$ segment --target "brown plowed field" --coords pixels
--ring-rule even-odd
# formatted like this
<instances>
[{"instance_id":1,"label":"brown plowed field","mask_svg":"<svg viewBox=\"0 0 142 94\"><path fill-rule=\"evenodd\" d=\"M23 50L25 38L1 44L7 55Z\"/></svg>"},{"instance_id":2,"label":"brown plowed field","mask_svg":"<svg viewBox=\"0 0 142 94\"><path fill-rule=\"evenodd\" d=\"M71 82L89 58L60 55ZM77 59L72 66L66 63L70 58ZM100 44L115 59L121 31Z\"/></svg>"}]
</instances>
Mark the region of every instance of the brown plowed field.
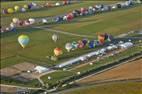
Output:
<instances>
[{"instance_id":1,"label":"brown plowed field","mask_svg":"<svg viewBox=\"0 0 142 94\"><path fill-rule=\"evenodd\" d=\"M123 64L117 67L101 73L99 74L90 76L83 79L78 82L80 84L85 84L94 82L103 81L119 80L126 79L135 79L139 78L142 79L142 59L138 59L140 60L136 60L125 64Z\"/></svg>"}]
</instances>

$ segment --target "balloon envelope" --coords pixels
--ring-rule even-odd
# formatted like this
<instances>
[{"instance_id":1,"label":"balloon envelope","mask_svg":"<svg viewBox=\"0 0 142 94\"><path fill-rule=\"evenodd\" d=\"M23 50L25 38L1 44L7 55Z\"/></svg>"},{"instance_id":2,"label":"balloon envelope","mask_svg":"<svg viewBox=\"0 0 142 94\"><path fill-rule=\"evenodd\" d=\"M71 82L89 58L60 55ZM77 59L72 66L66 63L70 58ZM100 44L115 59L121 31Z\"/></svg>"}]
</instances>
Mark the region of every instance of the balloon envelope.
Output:
<instances>
[{"instance_id":1,"label":"balloon envelope","mask_svg":"<svg viewBox=\"0 0 142 94\"><path fill-rule=\"evenodd\" d=\"M55 48L54 51L55 56L58 56L62 54L63 53L61 48Z\"/></svg>"},{"instance_id":2,"label":"balloon envelope","mask_svg":"<svg viewBox=\"0 0 142 94\"><path fill-rule=\"evenodd\" d=\"M29 42L29 37L26 35L21 35L18 37L18 41L20 45L24 48L26 47Z\"/></svg>"},{"instance_id":3,"label":"balloon envelope","mask_svg":"<svg viewBox=\"0 0 142 94\"><path fill-rule=\"evenodd\" d=\"M16 12L20 10L20 7L18 6L14 6L14 8Z\"/></svg>"},{"instance_id":4,"label":"balloon envelope","mask_svg":"<svg viewBox=\"0 0 142 94\"><path fill-rule=\"evenodd\" d=\"M95 46L95 45L94 41L90 41L89 44L89 48L94 48Z\"/></svg>"},{"instance_id":5,"label":"balloon envelope","mask_svg":"<svg viewBox=\"0 0 142 94\"><path fill-rule=\"evenodd\" d=\"M72 48L72 44L70 43L66 43L65 47L68 52L70 52L70 51Z\"/></svg>"},{"instance_id":6,"label":"balloon envelope","mask_svg":"<svg viewBox=\"0 0 142 94\"><path fill-rule=\"evenodd\" d=\"M12 19L13 23L18 23L19 19L18 18L14 18Z\"/></svg>"},{"instance_id":7,"label":"balloon envelope","mask_svg":"<svg viewBox=\"0 0 142 94\"><path fill-rule=\"evenodd\" d=\"M76 49L78 47L78 43L74 41L72 43L72 49Z\"/></svg>"},{"instance_id":8,"label":"balloon envelope","mask_svg":"<svg viewBox=\"0 0 142 94\"><path fill-rule=\"evenodd\" d=\"M26 9L28 9L28 5L25 4L23 7Z\"/></svg>"},{"instance_id":9,"label":"balloon envelope","mask_svg":"<svg viewBox=\"0 0 142 94\"><path fill-rule=\"evenodd\" d=\"M55 34L52 35L52 39L55 43L58 39L58 36Z\"/></svg>"},{"instance_id":10,"label":"balloon envelope","mask_svg":"<svg viewBox=\"0 0 142 94\"><path fill-rule=\"evenodd\" d=\"M102 35L98 35L98 40L101 45L103 45L105 41L105 35L101 34Z\"/></svg>"},{"instance_id":11,"label":"balloon envelope","mask_svg":"<svg viewBox=\"0 0 142 94\"><path fill-rule=\"evenodd\" d=\"M9 14L15 13L14 12L13 8L8 8L7 11Z\"/></svg>"}]
</instances>

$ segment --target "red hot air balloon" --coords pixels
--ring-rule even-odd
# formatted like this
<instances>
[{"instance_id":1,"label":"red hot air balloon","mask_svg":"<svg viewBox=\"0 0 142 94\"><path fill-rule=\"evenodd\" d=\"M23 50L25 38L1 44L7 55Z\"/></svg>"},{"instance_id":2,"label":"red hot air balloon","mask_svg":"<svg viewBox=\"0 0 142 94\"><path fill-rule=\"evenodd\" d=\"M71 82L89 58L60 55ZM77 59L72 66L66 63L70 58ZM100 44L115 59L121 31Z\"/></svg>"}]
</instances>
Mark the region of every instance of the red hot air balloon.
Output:
<instances>
[{"instance_id":1,"label":"red hot air balloon","mask_svg":"<svg viewBox=\"0 0 142 94\"><path fill-rule=\"evenodd\" d=\"M73 18L74 17L72 13L70 13L66 15L67 19L67 21L71 21Z\"/></svg>"},{"instance_id":2,"label":"red hot air balloon","mask_svg":"<svg viewBox=\"0 0 142 94\"><path fill-rule=\"evenodd\" d=\"M54 49L54 55L57 56L61 55L63 53L62 49L57 47L57 48Z\"/></svg>"}]
</instances>

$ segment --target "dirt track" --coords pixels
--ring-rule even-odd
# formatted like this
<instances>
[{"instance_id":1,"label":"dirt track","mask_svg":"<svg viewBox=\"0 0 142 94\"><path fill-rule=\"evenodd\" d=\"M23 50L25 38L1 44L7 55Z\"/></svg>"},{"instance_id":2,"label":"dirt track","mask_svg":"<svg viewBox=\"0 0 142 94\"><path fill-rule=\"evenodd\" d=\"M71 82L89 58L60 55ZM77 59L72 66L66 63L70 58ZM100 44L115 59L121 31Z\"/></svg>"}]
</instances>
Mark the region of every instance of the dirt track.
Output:
<instances>
[{"instance_id":1,"label":"dirt track","mask_svg":"<svg viewBox=\"0 0 142 94\"><path fill-rule=\"evenodd\" d=\"M111 80L115 80L128 79L132 79L141 78L142 80L142 59L140 59L138 60L124 64L118 67L104 72L96 75L93 75L84 79L81 80L77 83L81 84L85 84L98 81Z\"/></svg>"}]
</instances>

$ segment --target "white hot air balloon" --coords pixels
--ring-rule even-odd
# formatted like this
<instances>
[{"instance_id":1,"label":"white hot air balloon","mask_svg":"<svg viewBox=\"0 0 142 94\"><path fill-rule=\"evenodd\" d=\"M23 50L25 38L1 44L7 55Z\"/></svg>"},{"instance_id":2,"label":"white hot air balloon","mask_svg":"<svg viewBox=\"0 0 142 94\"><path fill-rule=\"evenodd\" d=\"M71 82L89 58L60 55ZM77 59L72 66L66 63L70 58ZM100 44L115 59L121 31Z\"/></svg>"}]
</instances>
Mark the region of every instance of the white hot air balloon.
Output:
<instances>
[{"instance_id":1,"label":"white hot air balloon","mask_svg":"<svg viewBox=\"0 0 142 94\"><path fill-rule=\"evenodd\" d=\"M55 43L58 39L58 36L55 34L52 35L52 39Z\"/></svg>"},{"instance_id":2,"label":"white hot air balloon","mask_svg":"<svg viewBox=\"0 0 142 94\"><path fill-rule=\"evenodd\" d=\"M66 43L65 47L68 52L70 52L70 51L72 48L72 44L70 43Z\"/></svg>"},{"instance_id":3,"label":"white hot air balloon","mask_svg":"<svg viewBox=\"0 0 142 94\"><path fill-rule=\"evenodd\" d=\"M35 23L35 19L34 18L30 18L28 19L30 23L30 24L34 24Z\"/></svg>"},{"instance_id":4,"label":"white hot air balloon","mask_svg":"<svg viewBox=\"0 0 142 94\"><path fill-rule=\"evenodd\" d=\"M47 23L47 20L46 19L42 19L42 23L45 24Z\"/></svg>"},{"instance_id":5,"label":"white hot air balloon","mask_svg":"<svg viewBox=\"0 0 142 94\"><path fill-rule=\"evenodd\" d=\"M14 23L18 23L19 19L17 18L13 18L12 21Z\"/></svg>"}]
</instances>

